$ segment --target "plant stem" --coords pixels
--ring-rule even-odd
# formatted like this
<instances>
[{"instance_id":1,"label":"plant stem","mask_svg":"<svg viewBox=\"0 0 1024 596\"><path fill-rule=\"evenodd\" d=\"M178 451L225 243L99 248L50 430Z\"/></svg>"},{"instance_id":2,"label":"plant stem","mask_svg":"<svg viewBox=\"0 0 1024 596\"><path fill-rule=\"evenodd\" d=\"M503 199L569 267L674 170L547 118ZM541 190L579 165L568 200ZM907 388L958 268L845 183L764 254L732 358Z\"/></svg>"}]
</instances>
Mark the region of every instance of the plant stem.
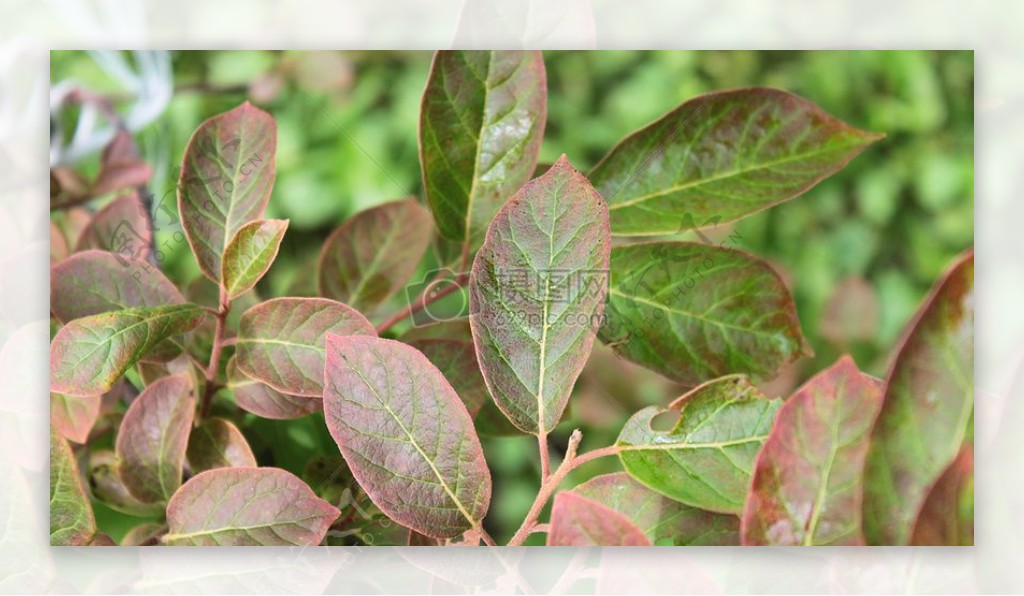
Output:
<instances>
[{"instance_id":1,"label":"plant stem","mask_svg":"<svg viewBox=\"0 0 1024 596\"><path fill-rule=\"evenodd\" d=\"M538 524L538 518L545 505L561 482L570 472L580 465L599 458L616 454L622 449L618 446L614 445L595 450L578 457L576 454L582 435L578 429L573 432L569 440L565 458L555 471L543 482L535 500L522 524L509 542L509 546L520 546L530 534L539 531L546 531L547 524Z\"/></svg>"},{"instance_id":2,"label":"plant stem","mask_svg":"<svg viewBox=\"0 0 1024 596\"><path fill-rule=\"evenodd\" d=\"M547 434L542 432L537 434L541 468L541 482L542 484L547 480L550 475L550 455L548 445Z\"/></svg>"},{"instance_id":3,"label":"plant stem","mask_svg":"<svg viewBox=\"0 0 1024 596\"><path fill-rule=\"evenodd\" d=\"M381 334L413 314L420 311L430 304L455 292L463 288L468 280L468 275L464 274L460 274L443 288L429 295L428 294L435 283L441 279L436 279L431 282L424 291L415 301L405 308L393 315L376 327L377 334Z\"/></svg>"},{"instance_id":4,"label":"plant stem","mask_svg":"<svg viewBox=\"0 0 1024 596\"><path fill-rule=\"evenodd\" d=\"M211 351L210 360L205 371L206 383L201 405L199 420L205 420L209 415L214 395L218 387L216 382L222 351L225 344L223 336L230 307L230 302L224 289L221 287L219 300L220 306L215 315L215 329Z\"/></svg>"}]
</instances>

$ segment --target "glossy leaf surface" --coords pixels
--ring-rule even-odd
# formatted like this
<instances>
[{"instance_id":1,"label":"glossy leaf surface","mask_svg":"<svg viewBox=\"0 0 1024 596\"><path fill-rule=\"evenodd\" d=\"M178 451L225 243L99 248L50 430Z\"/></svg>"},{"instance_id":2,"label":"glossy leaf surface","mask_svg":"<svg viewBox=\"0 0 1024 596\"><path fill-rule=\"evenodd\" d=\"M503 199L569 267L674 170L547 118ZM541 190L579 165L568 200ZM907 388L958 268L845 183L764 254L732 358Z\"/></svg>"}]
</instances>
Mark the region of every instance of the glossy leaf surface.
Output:
<instances>
[{"instance_id":1,"label":"glossy leaf surface","mask_svg":"<svg viewBox=\"0 0 1024 596\"><path fill-rule=\"evenodd\" d=\"M243 225L235 234L223 252L221 278L229 299L234 299L252 289L267 272L277 256L280 245L288 226L288 220L258 220Z\"/></svg>"},{"instance_id":2,"label":"glossy leaf surface","mask_svg":"<svg viewBox=\"0 0 1024 596\"><path fill-rule=\"evenodd\" d=\"M422 104L419 129L420 155L426 196L442 236L462 245L465 253L478 245L495 213L532 174L540 147L546 116L546 83L543 59L539 51L461 51L440 51L435 54Z\"/></svg>"},{"instance_id":3,"label":"glossy leaf surface","mask_svg":"<svg viewBox=\"0 0 1024 596\"><path fill-rule=\"evenodd\" d=\"M185 302L181 293L155 265L141 260L128 259L105 251L91 250L75 254L51 268L50 289L51 312L64 322L79 318L116 310L139 307L153 307L171 304L181 304Z\"/></svg>"},{"instance_id":4,"label":"glossy leaf surface","mask_svg":"<svg viewBox=\"0 0 1024 596\"><path fill-rule=\"evenodd\" d=\"M88 544L96 531L94 515L82 482L76 460L68 443L54 431L50 433L50 544L55 546L80 545Z\"/></svg>"},{"instance_id":5,"label":"glossy leaf surface","mask_svg":"<svg viewBox=\"0 0 1024 596\"><path fill-rule=\"evenodd\" d=\"M330 300L315 298L281 298L264 302L251 308L242 315L237 344L237 368L248 377L266 384L283 393L309 397L320 397L323 391L324 337L329 333L340 335L375 335L375 329L363 315L344 304Z\"/></svg>"},{"instance_id":6,"label":"glossy leaf surface","mask_svg":"<svg viewBox=\"0 0 1024 596\"><path fill-rule=\"evenodd\" d=\"M340 514L338 509L316 496L306 484L289 472L274 468L221 468L200 473L185 483L168 504L167 513L169 532L164 538L165 543L171 545L267 546L316 546L323 540L330 525Z\"/></svg>"},{"instance_id":7,"label":"glossy leaf surface","mask_svg":"<svg viewBox=\"0 0 1024 596\"><path fill-rule=\"evenodd\" d=\"M606 319L598 336L627 359L690 386L727 374L743 373L757 380L772 380L781 367L807 354L793 299L780 277L766 262L740 251L697 243L659 242L616 247L611 254L611 279L605 311Z\"/></svg>"},{"instance_id":8,"label":"glossy leaf surface","mask_svg":"<svg viewBox=\"0 0 1024 596\"><path fill-rule=\"evenodd\" d=\"M669 234L734 220L794 198L843 167L863 149L884 136L856 129L833 117L809 101L783 91L765 88L749 88L706 94L684 103L662 118L625 138L603 158L588 176L609 205L614 235L648 235Z\"/></svg>"},{"instance_id":9,"label":"glossy leaf surface","mask_svg":"<svg viewBox=\"0 0 1024 596\"><path fill-rule=\"evenodd\" d=\"M256 467L257 463L253 452L244 436L235 424L223 418L210 418L192 430L189 436L186 454L189 465L196 472L225 467Z\"/></svg>"},{"instance_id":10,"label":"glossy leaf surface","mask_svg":"<svg viewBox=\"0 0 1024 596\"><path fill-rule=\"evenodd\" d=\"M429 245L433 229L430 214L413 199L387 203L362 211L348 220L328 237L320 255L318 270L319 292L321 296L342 302L362 311L375 307L402 289L412 276Z\"/></svg>"},{"instance_id":11,"label":"glossy leaf surface","mask_svg":"<svg viewBox=\"0 0 1024 596\"><path fill-rule=\"evenodd\" d=\"M605 297L610 243L606 206L587 181L563 156L545 175L528 183L499 211L474 262L470 283L470 319L480 367L494 401L516 426L526 432L545 434L556 425L566 406L575 381L589 356Z\"/></svg>"},{"instance_id":12,"label":"glossy leaf surface","mask_svg":"<svg viewBox=\"0 0 1024 596\"><path fill-rule=\"evenodd\" d=\"M131 494L141 501L148 503L168 501L181 484L185 456L196 405L192 382L187 375L175 375L160 379L147 387L133 402L124 416L116 439L115 452L120 462L120 474Z\"/></svg>"},{"instance_id":13,"label":"glossy leaf surface","mask_svg":"<svg viewBox=\"0 0 1024 596\"><path fill-rule=\"evenodd\" d=\"M195 305L183 304L144 308L125 309L78 319L61 328L52 341L50 353L51 391L77 396L98 395L110 389L117 380L149 350L168 337L190 330L198 324L205 313Z\"/></svg>"},{"instance_id":14,"label":"glossy leaf surface","mask_svg":"<svg viewBox=\"0 0 1024 596\"><path fill-rule=\"evenodd\" d=\"M864 518L866 538L869 544L902 545L909 543L917 517L931 488L960 452L966 437L973 433L974 379L974 264L972 251L958 260L936 286L918 313L898 352L888 379L883 405L872 435L865 473Z\"/></svg>"},{"instance_id":15,"label":"glossy leaf surface","mask_svg":"<svg viewBox=\"0 0 1024 596\"><path fill-rule=\"evenodd\" d=\"M623 472L599 475L574 488L571 492L607 507L626 517L630 522L640 529L653 545L702 546L739 545L739 519L735 516L715 513L684 505L647 488Z\"/></svg>"},{"instance_id":16,"label":"glossy leaf surface","mask_svg":"<svg viewBox=\"0 0 1024 596\"><path fill-rule=\"evenodd\" d=\"M327 425L356 480L381 511L398 523L435 538L451 538L480 526L491 499L491 477L468 411L442 374L417 350L399 342L371 337L330 335L327 343L328 357L325 376L324 405Z\"/></svg>"},{"instance_id":17,"label":"glossy leaf surface","mask_svg":"<svg viewBox=\"0 0 1024 596\"><path fill-rule=\"evenodd\" d=\"M714 512L739 514L742 510L756 455L768 436L781 400L768 400L742 376L729 376L706 383L679 399L668 410L652 406L639 411L626 422L617 441L623 466L632 477L653 490L684 504ZM667 415L670 427L664 430L658 415Z\"/></svg>"},{"instance_id":18,"label":"glossy leaf surface","mask_svg":"<svg viewBox=\"0 0 1024 596\"><path fill-rule=\"evenodd\" d=\"M559 492L555 497L551 515L550 529L547 540L548 546L651 546L651 542L640 529L626 516L604 505L572 492Z\"/></svg>"},{"instance_id":19,"label":"glossy leaf surface","mask_svg":"<svg viewBox=\"0 0 1024 596\"><path fill-rule=\"evenodd\" d=\"M185 234L202 272L212 280L219 283L222 269L221 260L227 245L241 227L261 218L267 205L275 177L276 123L270 115L246 102L236 108L208 119L197 128L186 147L178 188L178 209Z\"/></svg>"},{"instance_id":20,"label":"glossy leaf surface","mask_svg":"<svg viewBox=\"0 0 1024 596\"><path fill-rule=\"evenodd\" d=\"M883 384L860 372L851 358L846 356L824 371L813 377L789 398L779 411L775 425L756 462L752 486L744 509L744 545L830 545L839 546L860 545L864 543L861 517L864 461L873 424L881 406Z\"/></svg>"}]
</instances>

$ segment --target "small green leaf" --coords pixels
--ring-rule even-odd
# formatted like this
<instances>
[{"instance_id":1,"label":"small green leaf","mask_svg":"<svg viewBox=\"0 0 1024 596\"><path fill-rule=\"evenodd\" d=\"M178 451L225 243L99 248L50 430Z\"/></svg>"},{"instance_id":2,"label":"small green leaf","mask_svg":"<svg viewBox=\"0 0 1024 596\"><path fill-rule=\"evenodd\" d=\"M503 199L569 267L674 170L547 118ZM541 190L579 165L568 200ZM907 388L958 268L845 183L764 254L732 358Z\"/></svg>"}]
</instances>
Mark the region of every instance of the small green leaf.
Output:
<instances>
[{"instance_id":1,"label":"small green leaf","mask_svg":"<svg viewBox=\"0 0 1024 596\"><path fill-rule=\"evenodd\" d=\"M88 544L96 532L96 525L91 506L80 476L79 469L73 453L67 442L55 432L50 433L50 544L54 546L75 546Z\"/></svg>"},{"instance_id":2,"label":"small green leaf","mask_svg":"<svg viewBox=\"0 0 1024 596\"><path fill-rule=\"evenodd\" d=\"M736 516L719 514L684 505L647 488L633 479L625 471L597 476L574 488L571 492L612 509L630 520L655 545L696 546L723 546L739 544L739 520Z\"/></svg>"},{"instance_id":3,"label":"small green leaf","mask_svg":"<svg viewBox=\"0 0 1024 596\"><path fill-rule=\"evenodd\" d=\"M245 375L286 394L308 397L321 397L323 392L324 340L326 334L349 335L376 335L374 327L357 311L341 303L321 298L280 298L267 301L251 308L242 315L236 347L236 366Z\"/></svg>"},{"instance_id":4,"label":"small green leaf","mask_svg":"<svg viewBox=\"0 0 1024 596\"><path fill-rule=\"evenodd\" d=\"M119 473L130 493L144 503L167 502L181 484L187 444L196 406L191 379L185 374L163 377L147 387L132 403L122 420L115 444L115 452L120 463Z\"/></svg>"},{"instance_id":5,"label":"small green leaf","mask_svg":"<svg viewBox=\"0 0 1024 596\"><path fill-rule=\"evenodd\" d=\"M225 467L257 467L257 461L247 441L235 424L223 418L212 418L205 421L193 430L189 436L186 454L191 469L196 472Z\"/></svg>"},{"instance_id":6,"label":"small green leaf","mask_svg":"<svg viewBox=\"0 0 1024 596\"><path fill-rule=\"evenodd\" d=\"M609 206L613 234L626 236L672 234L692 228L731 221L799 196L823 179L843 168L854 156L885 135L858 130L833 117L809 101L780 90L764 88L748 88L707 94L684 103L667 115L620 141L589 174L592 182Z\"/></svg>"},{"instance_id":7,"label":"small green leaf","mask_svg":"<svg viewBox=\"0 0 1024 596\"><path fill-rule=\"evenodd\" d=\"M178 188L178 209L185 234L202 272L217 284L221 282L222 256L229 242L243 225L261 218L266 208L275 179L276 123L269 114L246 102L238 107L208 119L197 128L186 147Z\"/></svg>"},{"instance_id":8,"label":"small green leaf","mask_svg":"<svg viewBox=\"0 0 1024 596\"><path fill-rule=\"evenodd\" d=\"M889 374L883 405L872 434L865 472L864 511L865 536L870 545L905 545L910 541L916 520L932 487L957 456L973 429L974 383L974 257L972 249L957 261L937 284L917 314L905 337Z\"/></svg>"},{"instance_id":9,"label":"small green leaf","mask_svg":"<svg viewBox=\"0 0 1024 596\"><path fill-rule=\"evenodd\" d=\"M737 250L684 242L657 242L616 247L611 254L611 279L604 323L599 334L602 341L630 360L690 386L727 374L743 373L758 381L773 379L781 367L808 353L792 298L778 274L764 261Z\"/></svg>"},{"instance_id":10,"label":"small green leaf","mask_svg":"<svg viewBox=\"0 0 1024 596\"><path fill-rule=\"evenodd\" d=\"M637 481L664 495L687 505L714 512L738 514L742 510L756 455L768 436L781 400L767 400L744 376L734 375L708 382L680 398L667 409L650 406L636 413L625 424L618 439L619 455L625 469ZM661 417L679 417L667 430L661 430Z\"/></svg>"},{"instance_id":11,"label":"small green leaf","mask_svg":"<svg viewBox=\"0 0 1024 596\"><path fill-rule=\"evenodd\" d=\"M264 418L285 420L299 418L322 410L322 399L317 397L306 397L283 394L265 384L248 377L237 368L237 356L232 356L227 365L228 387L233 390L237 405L244 410Z\"/></svg>"},{"instance_id":12,"label":"small green leaf","mask_svg":"<svg viewBox=\"0 0 1024 596\"><path fill-rule=\"evenodd\" d=\"M491 498L491 477L469 413L443 375L418 350L396 341L369 337L328 335L324 403L328 428L356 480L382 512L399 523L434 538L452 538L472 529L479 529Z\"/></svg>"},{"instance_id":13,"label":"small green leaf","mask_svg":"<svg viewBox=\"0 0 1024 596\"><path fill-rule=\"evenodd\" d=\"M435 54L421 108L419 133L420 155L425 193L441 234L446 238L461 245L463 254L478 246L494 214L532 174L539 152L546 116L546 83L543 59L539 51L461 51L440 51Z\"/></svg>"},{"instance_id":14,"label":"small green leaf","mask_svg":"<svg viewBox=\"0 0 1024 596\"><path fill-rule=\"evenodd\" d=\"M173 283L164 276L156 266L146 261L129 258L98 250L90 250L73 255L51 267L50 284L51 312L64 323L79 318L116 310L139 307L150 307L184 303L185 299Z\"/></svg>"},{"instance_id":15,"label":"small green leaf","mask_svg":"<svg viewBox=\"0 0 1024 596\"><path fill-rule=\"evenodd\" d=\"M200 307L188 304L126 309L78 319L61 328L51 342L50 359L51 391L74 396L99 395L110 389L118 379L148 351L166 338L193 329L201 320L205 312Z\"/></svg>"},{"instance_id":16,"label":"small green leaf","mask_svg":"<svg viewBox=\"0 0 1024 596\"><path fill-rule=\"evenodd\" d=\"M545 175L528 183L499 211L474 262L470 282L470 321L482 372L493 399L513 424L523 431L544 436L560 421L574 384L590 354L605 298L610 241L606 206L587 181L563 156Z\"/></svg>"},{"instance_id":17,"label":"small green leaf","mask_svg":"<svg viewBox=\"0 0 1024 596\"><path fill-rule=\"evenodd\" d=\"M358 213L333 232L325 242L319 259L318 270L319 293L324 297L340 301L362 311L375 307L402 289L412 276L429 245L433 230L430 214L412 199L383 204Z\"/></svg>"},{"instance_id":18,"label":"small green leaf","mask_svg":"<svg viewBox=\"0 0 1024 596\"><path fill-rule=\"evenodd\" d=\"M813 377L790 397L779 411L775 425L756 462L751 489L747 497L743 518L743 543L749 545L831 545L835 546L862 545L861 496L864 463L872 427L881 405L882 383L860 372L850 356L845 356L829 368Z\"/></svg>"},{"instance_id":19,"label":"small green leaf","mask_svg":"<svg viewBox=\"0 0 1024 596\"><path fill-rule=\"evenodd\" d=\"M625 515L607 506L572 492L560 492L555 496L547 540L547 546L652 546L651 540Z\"/></svg>"},{"instance_id":20,"label":"small green leaf","mask_svg":"<svg viewBox=\"0 0 1024 596\"><path fill-rule=\"evenodd\" d=\"M223 253L221 277L228 299L232 300L252 289L266 273L277 256L280 245L288 225L288 220L258 220L243 225L229 242Z\"/></svg>"},{"instance_id":21,"label":"small green leaf","mask_svg":"<svg viewBox=\"0 0 1024 596\"><path fill-rule=\"evenodd\" d=\"M186 482L168 503L167 514L169 533L162 539L169 545L222 546L316 546L323 540L331 523L340 515L340 511L329 503L317 497L305 483L289 472L274 468L220 468L199 473Z\"/></svg>"}]
</instances>

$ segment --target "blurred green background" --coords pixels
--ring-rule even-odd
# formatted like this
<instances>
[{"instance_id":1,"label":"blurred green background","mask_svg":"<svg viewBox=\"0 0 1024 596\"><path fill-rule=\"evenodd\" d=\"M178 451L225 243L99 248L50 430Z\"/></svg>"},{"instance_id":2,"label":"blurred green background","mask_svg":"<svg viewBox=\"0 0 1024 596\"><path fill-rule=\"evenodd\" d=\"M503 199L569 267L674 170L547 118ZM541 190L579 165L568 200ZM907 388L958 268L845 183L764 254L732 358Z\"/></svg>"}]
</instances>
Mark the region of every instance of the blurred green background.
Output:
<instances>
[{"instance_id":1,"label":"blurred green background","mask_svg":"<svg viewBox=\"0 0 1024 596\"><path fill-rule=\"evenodd\" d=\"M894 345L933 282L954 256L973 244L973 53L969 51L565 51L545 52L550 106L540 162L552 163L563 151L584 172L620 138L698 93L757 84L778 87L806 97L852 125L888 135L839 173L796 200L709 233L773 262L793 289L804 332L817 355L789 368L765 389L773 395L786 395L803 380L848 351L866 372L883 377ZM165 114L137 135L145 159L157 169L151 191L173 209L175 183L185 143L198 123L247 99L272 113L278 124L277 180L267 216L292 220L281 255L259 292L264 296L311 294L315 258L326 235L348 216L372 205L421 192L416 140L419 102L430 64L429 52L184 51L172 53L175 93ZM552 439L560 447L576 426L585 428L584 450L612 442L625 417L646 403L664 403L682 390L651 373L632 367L599 347L580 381L570 414ZM496 539L506 540L521 520L536 491L538 465L532 437L486 439L485 447L495 478L495 497L487 523ZM315 455L337 455L320 417L288 422L248 419L243 431L261 446L260 462L300 472ZM74 79L94 91L116 93L119 87L88 53L56 51L51 54L51 81ZM165 269L174 280L185 283L199 273L184 244L171 242ZM577 471L576 481L617 466L609 460ZM386 315L403 305L401 296L380 311ZM158 230L159 245L178 227Z\"/></svg>"}]
</instances>

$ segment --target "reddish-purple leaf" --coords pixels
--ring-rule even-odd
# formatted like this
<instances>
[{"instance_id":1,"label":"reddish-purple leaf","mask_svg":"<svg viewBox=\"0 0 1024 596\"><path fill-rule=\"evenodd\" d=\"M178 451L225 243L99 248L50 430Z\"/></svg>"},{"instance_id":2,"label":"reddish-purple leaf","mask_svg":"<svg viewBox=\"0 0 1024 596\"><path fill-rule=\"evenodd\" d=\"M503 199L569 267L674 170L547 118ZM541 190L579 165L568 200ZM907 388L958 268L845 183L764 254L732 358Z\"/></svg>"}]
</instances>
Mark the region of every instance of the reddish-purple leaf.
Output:
<instances>
[{"instance_id":1,"label":"reddish-purple leaf","mask_svg":"<svg viewBox=\"0 0 1024 596\"><path fill-rule=\"evenodd\" d=\"M276 124L270 115L246 102L236 108L208 119L194 132L185 150L178 190L178 208L185 234L202 272L218 284L221 280L221 259L227 245L241 227L262 217L275 179Z\"/></svg>"},{"instance_id":2,"label":"reddish-purple leaf","mask_svg":"<svg viewBox=\"0 0 1024 596\"><path fill-rule=\"evenodd\" d=\"M604 303L610 247L607 205L564 155L545 175L523 186L496 215L473 265L470 283L470 317L479 363L491 395L504 413L520 430L544 436L557 424L567 404L572 388L590 353Z\"/></svg>"},{"instance_id":3,"label":"reddish-purple leaf","mask_svg":"<svg viewBox=\"0 0 1024 596\"><path fill-rule=\"evenodd\" d=\"M88 544L97 530L91 506L83 485L77 462L68 443L55 432L50 432L50 544L54 546L70 545L71 546Z\"/></svg>"},{"instance_id":4,"label":"reddish-purple leaf","mask_svg":"<svg viewBox=\"0 0 1024 596\"><path fill-rule=\"evenodd\" d=\"M125 129L120 129L105 148L101 157L101 167L96 180L93 184L92 192L94 196L101 196L108 193L126 189L131 189L146 184L152 176L152 169L139 158L138 151L130 132Z\"/></svg>"},{"instance_id":5,"label":"reddish-purple leaf","mask_svg":"<svg viewBox=\"0 0 1024 596\"><path fill-rule=\"evenodd\" d=\"M974 546L974 466L973 447L966 444L955 460L934 485L925 501L917 520L913 535L912 544L920 546Z\"/></svg>"},{"instance_id":6,"label":"reddish-purple leaf","mask_svg":"<svg viewBox=\"0 0 1024 596\"><path fill-rule=\"evenodd\" d=\"M91 198L89 183L81 174L68 167L55 167L50 169L50 210L69 207L86 201Z\"/></svg>"},{"instance_id":7,"label":"reddish-purple leaf","mask_svg":"<svg viewBox=\"0 0 1024 596\"><path fill-rule=\"evenodd\" d=\"M204 317L204 311L195 305L183 304L144 308L135 308L110 312L74 320L60 329L51 342L50 355L51 391L77 396L97 395L108 391L121 376L152 348L168 337L190 330Z\"/></svg>"},{"instance_id":8,"label":"reddish-purple leaf","mask_svg":"<svg viewBox=\"0 0 1024 596\"><path fill-rule=\"evenodd\" d=\"M380 304L404 287L414 273L430 242L433 230L430 214L413 199L387 203L365 210L349 219L329 236L323 247L318 264L319 295L345 303L359 310L368 310Z\"/></svg>"},{"instance_id":9,"label":"reddish-purple leaf","mask_svg":"<svg viewBox=\"0 0 1024 596\"><path fill-rule=\"evenodd\" d=\"M740 520L734 515L719 514L684 505L661 495L637 482L624 472L599 475L572 489L572 493L612 509L628 519L655 545L704 546L739 545Z\"/></svg>"},{"instance_id":10,"label":"reddish-purple leaf","mask_svg":"<svg viewBox=\"0 0 1024 596\"><path fill-rule=\"evenodd\" d=\"M936 286L917 314L898 352L888 378L883 405L872 434L865 470L864 529L867 543L877 545L906 545L911 539L915 522L931 488L954 460L973 430L974 380L974 266L972 250L957 261Z\"/></svg>"},{"instance_id":11,"label":"reddish-purple leaf","mask_svg":"<svg viewBox=\"0 0 1024 596\"><path fill-rule=\"evenodd\" d=\"M130 515L148 517L162 515L164 510L164 502L146 503L141 501L134 496L125 484L120 471L121 465L114 451L107 449L90 452L88 464L88 473L89 485L93 497L112 509Z\"/></svg>"},{"instance_id":12,"label":"reddish-purple leaf","mask_svg":"<svg viewBox=\"0 0 1024 596\"><path fill-rule=\"evenodd\" d=\"M88 546L117 546L117 545L110 536L101 532L97 532L93 537L88 544Z\"/></svg>"},{"instance_id":13,"label":"reddish-purple leaf","mask_svg":"<svg viewBox=\"0 0 1024 596\"><path fill-rule=\"evenodd\" d=\"M237 367L236 357L232 357L228 362L227 369L228 387L233 390L237 405L243 409L260 417L272 419L293 419L302 417L322 410L322 399L318 397L308 397L289 395L279 392L265 384L250 378L240 371Z\"/></svg>"},{"instance_id":14,"label":"reddish-purple leaf","mask_svg":"<svg viewBox=\"0 0 1024 596\"><path fill-rule=\"evenodd\" d=\"M98 211L81 234L76 247L76 251L95 249L116 253L124 260L146 260L151 249L152 238L149 214L136 192L115 199Z\"/></svg>"},{"instance_id":15,"label":"reddish-purple leaf","mask_svg":"<svg viewBox=\"0 0 1024 596\"><path fill-rule=\"evenodd\" d=\"M168 503L167 514L169 533L162 539L168 545L237 546L316 546L323 540L331 524L340 514L338 509L316 496L309 486L291 473L275 468L220 468L200 473L187 481Z\"/></svg>"},{"instance_id":16,"label":"reddish-purple leaf","mask_svg":"<svg viewBox=\"0 0 1024 596\"><path fill-rule=\"evenodd\" d=\"M555 495L547 541L548 546L652 546L651 542L637 526L627 517L611 508L572 492L562 492Z\"/></svg>"},{"instance_id":17,"label":"reddish-purple leaf","mask_svg":"<svg viewBox=\"0 0 1024 596\"><path fill-rule=\"evenodd\" d=\"M743 518L743 543L750 545L860 545L864 543L861 514L864 463L872 427L881 405L882 383L860 372L851 358L846 355L829 368L815 376L793 394L780 409L774 426L755 462L752 487L747 496Z\"/></svg>"},{"instance_id":18,"label":"reddish-purple leaf","mask_svg":"<svg viewBox=\"0 0 1024 596\"><path fill-rule=\"evenodd\" d=\"M359 312L344 304L322 298L278 298L256 305L242 315L237 342L236 363L240 371L249 377L287 394L309 397L319 397L323 394L324 338L327 333L342 335L376 335L374 327Z\"/></svg>"},{"instance_id":19,"label":"reddish-purple leaf","mask_svg":"<svg viewBox=\"0 0 1024 596\"><path fill-rule=\"evenodd\" d=\"M70 250L66 239L63 233L52 220L50 223L50 264L52 265L59 262L68 257Z\"/></svg>"},{"instance_id":20,"label":"reddish-purple leaf","mask_svg":"<svg viewBox=\"0 0 1024 596\"><path fill-rule=\"evenodd\" d=\"M400 524L435 538L452 538L479 527L490 503L491 477L468 411L445 378L420 351L396 341L362 336L329 336L327 342L327 363L325 371L324 405L327 425L354 477L381 511Z\"/></svg>"},{"instance_id":21,"label":"reddish-purple leaf","mask_svg":"<svg viewBox=\"0 0 1024 596\"><path fill-rule=\"evenodd\" d=\"M223 253L221 278L229 300L233 300L253 288L256 284L267 272L277 256L280 245L288 226L288 220L258 220L243 225L229 242Z\"/></svg>"},{"instance_id":22,"label":"reddish-purple leaf","mask_svg":"<svg viewBox=\"0 0 1024 596\"><path fill-rule=\"evenodd\" d=\"M404 342L423 353L442 373L452 386L467 408L471 416L475 418L483 406L489 399L487 388L479 368L473 343L450 339L421 339Z\"/></svg>"},{"instance_id":23,"label":"reddish-purple leaf","mask_svg":"<svg viewBox=\"0 0 1024 596\"><path fill-rule=\"evenodd\" d=\"M461 245L458 251L465 255L478 245L495 213L531 175L539 152L546 116L546 82L543 58L540 51L439 51L435 55L421 107L419 133L420 156L426 197L442 236Z\"/></svg>"},{"instance_id":24,"label":"reddish-purple leaf","mask_svg":"<svg viewBox=\"0 0 1024 596\"><path fill-rule=\"evenodd\" d=\"M101 250L89 250L75 255L51 267L50 283L51 289L50 300L52 313L64 322L75 319L111 311L137 307L152 307L170 304L181 304L186 301L173 283L169 281L157 267L143 260L127 259Z\"/></svg>"},{"instance_id":25,"label":"reddish-purple leaf","mask_svg":"<svg viewBox=\"0 0 1024 596\"><path fill-rule=\"evenodd\" d=\"M223 418L212 418L205 421L193 430L189 436L186 454L188 462L193 472L197 472L224 467L257 467L257 461L247 441L235 424Z\"/></svg>"},{"instance_id":26,"label":"reddish-purple leaf","mask_svg":"<svg viewBox=\"0 0 1024 596\"><path fill-rule=\"evenodd\" d=\"M134 400L123 418L117 437L115 450L120 463L121 476L131 493L141 501L149 503L167 501L180 486L189 434L195 411L195 400L191 379L185 375L175 375L160 379L148 387Z\"/></svg>"},{"instance_id":27,"label":"reddish-purple leaf","mask_svg":"<svg viewBox=\"0 0 1024 596\"><path fill-rule=\"evenodd\" d=\"M156 523L144 523L129 530L122 539L121 546L154 546L159 545L161 537L167 532L167 528L164 524Z\"/></svg>"},{"instance_id":28,"label":"reddish-purple leaf","mask_svg":"<svg viewBox=\"0 0 1024 596\"><path fill-rule=\"evenodd\" d=\"M87 441L89 434L95 423L99 414L102 399L100 395L81 397L72 397L60 393L50 392L50 420L52 428L65 438L79 444L83 444Z\"/></svg>"}]
</instances>

